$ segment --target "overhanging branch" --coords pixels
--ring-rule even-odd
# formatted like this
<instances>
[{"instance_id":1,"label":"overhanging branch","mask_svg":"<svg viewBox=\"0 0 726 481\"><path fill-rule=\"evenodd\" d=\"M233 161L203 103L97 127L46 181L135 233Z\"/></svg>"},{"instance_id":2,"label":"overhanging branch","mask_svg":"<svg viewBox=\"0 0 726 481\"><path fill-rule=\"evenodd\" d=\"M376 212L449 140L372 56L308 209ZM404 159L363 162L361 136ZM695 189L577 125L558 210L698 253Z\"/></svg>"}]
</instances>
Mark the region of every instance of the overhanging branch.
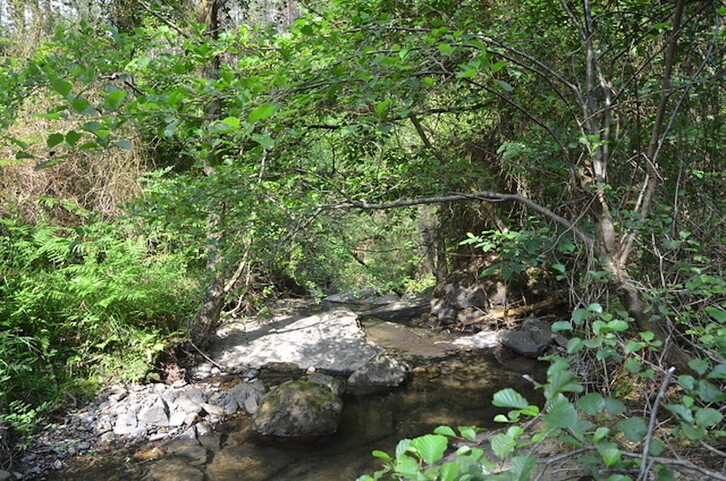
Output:
<instances>
[{"instance_id":1,"label":"overhanging branch","mask_svg":"<svg viewBox=\"0 0 726 481\"><path fill-rule=\"evenodd\" d=\"M508 194L485 191L470 193L456 193L444 196L407 199L392 202L371 204L364 200L360 201L351 201L321 206L315 211L328 210L357 209L368 210L383 210L420 205L477 200L489 203L511 201L519 202L532 210L571 231L575 237L586 245L590 249L594 248L595 244L592 237L578 228L573 222L555 213L549 209L527 198L517 194Z\"/></svg>"}]
</instances>

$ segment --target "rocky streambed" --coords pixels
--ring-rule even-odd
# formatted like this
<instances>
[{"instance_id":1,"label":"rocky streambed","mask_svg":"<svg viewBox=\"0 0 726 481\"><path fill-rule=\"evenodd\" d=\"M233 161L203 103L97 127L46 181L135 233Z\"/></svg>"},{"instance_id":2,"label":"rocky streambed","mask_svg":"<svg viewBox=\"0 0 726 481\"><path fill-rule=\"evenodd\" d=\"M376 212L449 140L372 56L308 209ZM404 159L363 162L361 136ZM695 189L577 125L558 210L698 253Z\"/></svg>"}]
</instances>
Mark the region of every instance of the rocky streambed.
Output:
<instances>
[{"instance_id":1,"label":"rocky streambed","mask_svg":"<svg viewBox=\"0 0 726 481\"><path fill-rule=\"evenodd\" d=\"M251 319L225 324L207 361L188 371L187 381L111 387L88 405L70 413L39 436L23 458L22 472L0 472L0 479L118 479L228 481L245 472L245 479L352 479L379 466L369 455L372 449L392 449L399 438L424 434L440 424L487 424L497 412L488 405L494 392L507 386L532 391L522 374L541 378L545 367L501 347L493 337L454 334L410 327L366 316L364 322L349 308L338 306L324 312L281 315L270 319ZM287 380L301 378L338 390L344 405L335 434L302 443L273 443L254 433L250 426L267 393Z\"/></svg>"}]
</instances>

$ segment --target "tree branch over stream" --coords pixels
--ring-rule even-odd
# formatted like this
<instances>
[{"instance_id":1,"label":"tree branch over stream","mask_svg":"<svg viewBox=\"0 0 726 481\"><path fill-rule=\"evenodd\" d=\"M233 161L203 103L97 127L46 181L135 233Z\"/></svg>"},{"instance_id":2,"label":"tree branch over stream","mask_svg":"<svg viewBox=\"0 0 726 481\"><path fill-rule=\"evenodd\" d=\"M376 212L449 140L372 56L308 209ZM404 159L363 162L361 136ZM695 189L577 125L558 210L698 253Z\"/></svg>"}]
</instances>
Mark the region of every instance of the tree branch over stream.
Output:
<instances>
[{"instance_id":1,"label":"tree branch over stream","mask_svg":"<svg viewBox=\"0 0 726 481\"><path fill-rule=\"evenodd\" d=\"M445 196L408 199L385 203L377 203L371 204L364 200L360 201L351 201L321 206L316 209L316 213L323 210L359 209L366 210L383 210L421 205L465 201L481 201L490 203L512 201L518 202L564 227L571 232L590 249L595 247L594 239L580 229L571 221L555 213L551 210L527 198L517 194L507 194L488 191L480 191L471 193L455 193Z\"/></svg>"}]
</instances>

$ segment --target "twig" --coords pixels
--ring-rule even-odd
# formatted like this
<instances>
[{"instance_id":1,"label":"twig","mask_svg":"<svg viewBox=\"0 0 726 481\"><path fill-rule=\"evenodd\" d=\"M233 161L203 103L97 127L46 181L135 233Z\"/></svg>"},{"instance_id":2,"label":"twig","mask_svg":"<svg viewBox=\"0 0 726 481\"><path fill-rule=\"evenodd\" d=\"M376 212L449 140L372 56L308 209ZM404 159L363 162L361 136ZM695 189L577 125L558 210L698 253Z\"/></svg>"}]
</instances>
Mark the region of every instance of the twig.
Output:
<instances>
[{"instance_id":1,"label":"twig","mask_svg":"<svg viewBox=\"0 0 726 481\"><path fill-rule=\"evenodd\" d=\"M644 480L647 474L648 468L648 456L653 433L657 419L657 414L660 403L671 380L676 370L676 367L670 367L667 371L656 397L652 409L648 429L644 442L643 449L640 472L637 480Z\"/></svg>"},{"instance_id":2,"label":"twig","mask_svg":"<svg viewBox=\"0 0 726 481\"><path fill-rule=\"evenodd\" d=\"M685 460L681 459L675 459L660 457L655 457L651 456L650 459L654 462L669 466L676 466L700 473L719 481L726 481L726 474L724 474L712 471ZM642 459L642 454L622 451L623 456L630 458Z\"/></svg>"},{"instance_id":3,"label":"twig","mask_svg":"<svg viewBox=\"0 0 726 481\"><path fill-rule=\"evenodd\" d=\"M225 367L219 364L212 359L207 355L199 348L198 348L191 339L188 342L193 348L209 362L222 371L224 371L225 372L229 370Z\"/></svg>"}]
</instances>

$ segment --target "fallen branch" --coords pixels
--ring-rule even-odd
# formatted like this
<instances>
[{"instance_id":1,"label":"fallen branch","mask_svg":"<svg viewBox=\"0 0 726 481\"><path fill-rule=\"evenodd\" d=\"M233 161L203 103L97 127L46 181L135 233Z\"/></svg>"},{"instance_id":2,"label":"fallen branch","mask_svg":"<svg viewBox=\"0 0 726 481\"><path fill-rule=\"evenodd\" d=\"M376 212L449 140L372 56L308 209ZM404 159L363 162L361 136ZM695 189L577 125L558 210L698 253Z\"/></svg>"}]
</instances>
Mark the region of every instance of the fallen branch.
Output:
<instances>
[{"instance_id":1,"label":"fallen branch","mask_svg":"<svg viewBox=\"0 0 726 481\"><path fill-rule=\"evenodd\" d=\"M556 296L553 298L515 308L511 308L507 307L491 309L487 314L459 324L463 327L475 324L513 317L517 317L533 313L539 310L555 306L560 302L560 297Z\"/></svg>"}]
</instances>

